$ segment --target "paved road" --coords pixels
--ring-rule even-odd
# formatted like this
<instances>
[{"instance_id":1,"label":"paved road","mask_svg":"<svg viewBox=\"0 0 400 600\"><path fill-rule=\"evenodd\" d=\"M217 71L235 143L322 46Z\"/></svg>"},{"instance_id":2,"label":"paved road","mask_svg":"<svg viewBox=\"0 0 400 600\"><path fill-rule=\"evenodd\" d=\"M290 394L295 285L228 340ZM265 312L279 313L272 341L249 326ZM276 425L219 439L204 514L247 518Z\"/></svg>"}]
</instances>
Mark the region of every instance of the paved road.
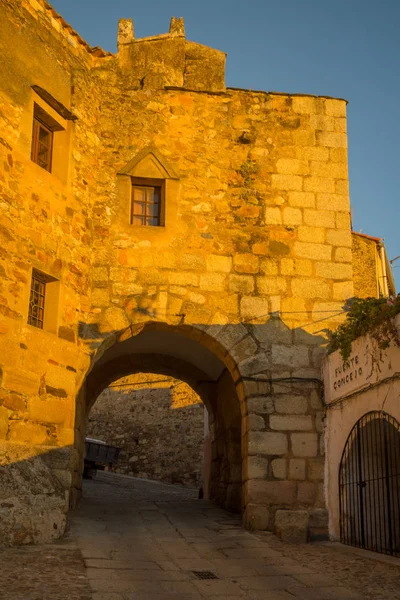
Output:
<instances>
[{"instance_id":1,"label":"paved road","mask_svg":"<svg viewBox=\"0 0 400 600\"><path fill-rule=\"evenodd\" d=\"M400 560L391 559L386 564L380 555L366 554L336 544L283 545L273 534L263 533L255 535L243 530L238 519L211 505L197 499L197 491L100 472L97 480L85 482L85 497L79 510L72 514L70 533L53 546L33 546L0 550L0 600L301 600L400 600ZM210 572L215 579L199 579L195 572Z\"/></svg>"},{"instance_id":2,"label":"paved road","mask_svg":"<svg viewBox=\"0 0 400 600\"><path fill-rule=\"evenodd\" d=\"M400 598L400 568L360 557L335 549L331 545L286 546L270 534L253 535L242 528L239 519L206 502L197 500L197 491L101 472L97 479L87 482L84 501L80 510L72 516L70 537L76 540L83 555L94 600L240 600L343 600ZM388 579L386 588L382 577Z\"/></svg>"}]
</instances>

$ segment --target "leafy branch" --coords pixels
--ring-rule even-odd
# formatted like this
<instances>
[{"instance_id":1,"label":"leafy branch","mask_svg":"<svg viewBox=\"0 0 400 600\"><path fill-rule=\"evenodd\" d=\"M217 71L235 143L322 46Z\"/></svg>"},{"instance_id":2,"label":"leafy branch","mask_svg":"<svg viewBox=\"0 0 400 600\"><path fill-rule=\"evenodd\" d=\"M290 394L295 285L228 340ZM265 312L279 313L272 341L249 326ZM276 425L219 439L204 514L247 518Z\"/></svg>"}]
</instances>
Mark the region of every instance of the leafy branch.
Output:
<instances>
[{"instance_id":1,"label":"leafy branch","mask_svg":"<svg viewBox=\"0 0 400 600\"><path fill-rule=\"evenodd\" d=\"M247 187L251 186L253 180L255 175L257 175L259 168L258 164L256 162L252 161L249 158L240 166L239 171L240 174L243 178L244 182L244 186Z\"/></svg>"},{"instance_id":2,"label":"leafy branch","mask_svg":"<svg viewBox=\"0 0 400 600\"><path fill-rule=\"evenodd\" d=\"M328 333L330 339L328 349L329 353L339 349L343 360L347 360L350 355L352 342L360 336L369 335L377 341L378 347L382 350L386 349L393 342L400 347L400 336L394 322L394 318L400 311L400 294L394 298L353 298L347 316L346 321L339 326L336 331Z\"/></svg>"}]
</instances>

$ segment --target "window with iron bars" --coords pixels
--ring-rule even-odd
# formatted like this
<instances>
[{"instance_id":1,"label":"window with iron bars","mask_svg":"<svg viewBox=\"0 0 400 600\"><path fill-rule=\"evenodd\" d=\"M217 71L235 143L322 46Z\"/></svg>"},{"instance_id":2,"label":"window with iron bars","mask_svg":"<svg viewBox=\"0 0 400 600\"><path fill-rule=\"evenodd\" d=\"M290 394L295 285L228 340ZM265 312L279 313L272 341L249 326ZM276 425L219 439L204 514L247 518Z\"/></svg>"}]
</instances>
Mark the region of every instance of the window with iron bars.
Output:
<instances>
[{"instance_id":1,"label":"window with iron bars","mask_svg":"<svg viewBox=\"0 0 400 600\"><path fill-rule=\"evenodd\" d=\"M28 315L28 324L43 329L45 312L46 289L46 285L55 279L33 268L32 274L30 295Z\"/></svg>"}]
</instances>

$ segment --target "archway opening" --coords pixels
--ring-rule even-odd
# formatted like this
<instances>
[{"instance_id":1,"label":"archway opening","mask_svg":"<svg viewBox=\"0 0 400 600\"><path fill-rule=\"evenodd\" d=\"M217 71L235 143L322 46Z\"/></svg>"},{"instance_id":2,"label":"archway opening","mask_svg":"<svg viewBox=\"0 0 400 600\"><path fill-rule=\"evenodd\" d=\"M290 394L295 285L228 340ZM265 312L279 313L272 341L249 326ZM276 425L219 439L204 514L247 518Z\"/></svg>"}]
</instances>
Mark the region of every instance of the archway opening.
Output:
<instances>
[{"instance_id":1,"label":"archway opening","mask_svg":"<svg viewBox=\"0 0 400 600\"><path fill-rule=\"evenodd\" d=\"M149 480L181 485L200 490L204 487L204 462L203 453L205 436L208 432L208 414L198 394L186 383L174 378L152 373L139 373L121 378L111 384L99 395L88 416L86 433L89 438L102 440L108 444L119 449L118 458L111 468L113 472Z\"/></svg>"},{"instance_id":2,"label":"archway opening","mask_svg":"<svg viewBox=\"0 0 400 600\"><path fill-rule=\"evenodd\" d=\"M123 378L132 377L141 382L153 375L160 380L174 381L200 400L204 404L207 416L203 425L203 457L199 480L204 491L204 497L231 511L238 512L242 510L242 478L244 455L242 444L242 413L232 374L223 360L202 341L193 338L187 330L182 330L177 327L161 327L155 323L142 327L136 335L122 335L118 341L100 352L87 377L78 400L76 427L76 447L82 459L84 450L84 440L87 433L90 416L96 414L96 400L107 394L114 384ZM74 485L78 496L81 489L80 471L75 474ZM128 460L133 464L141 459L137 453L132 453ZM191 446L191 441L183 435L182 447ZM157 465L154 460L150 470L154 475ZM109 400L109 411L117 410ZM171 456L170 465L176 464L176 457ZM167 468L171 478L173 469Z\"/></svg>"}]
</instances>

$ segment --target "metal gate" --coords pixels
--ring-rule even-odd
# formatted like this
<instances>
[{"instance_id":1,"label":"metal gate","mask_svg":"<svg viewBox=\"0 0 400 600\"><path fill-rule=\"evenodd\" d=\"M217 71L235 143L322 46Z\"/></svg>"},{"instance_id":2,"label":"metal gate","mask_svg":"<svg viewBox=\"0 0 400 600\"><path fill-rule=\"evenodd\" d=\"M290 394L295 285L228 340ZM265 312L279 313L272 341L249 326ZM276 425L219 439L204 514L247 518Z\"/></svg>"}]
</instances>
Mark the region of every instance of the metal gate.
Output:
<instances>
[{"instance_id":1,"label":"metal gate","mask_svg":"<svg viewBox=\"0 0 400 600\"><path fill-rule=\"evenodd\" d=\"M339 473L340 515L340 531L341 541L346 544L400 557L400 425L393 417L382 411L374 411L366 414L356 423L349 435L342 456Z\"/></svg>"}]
</instances>

